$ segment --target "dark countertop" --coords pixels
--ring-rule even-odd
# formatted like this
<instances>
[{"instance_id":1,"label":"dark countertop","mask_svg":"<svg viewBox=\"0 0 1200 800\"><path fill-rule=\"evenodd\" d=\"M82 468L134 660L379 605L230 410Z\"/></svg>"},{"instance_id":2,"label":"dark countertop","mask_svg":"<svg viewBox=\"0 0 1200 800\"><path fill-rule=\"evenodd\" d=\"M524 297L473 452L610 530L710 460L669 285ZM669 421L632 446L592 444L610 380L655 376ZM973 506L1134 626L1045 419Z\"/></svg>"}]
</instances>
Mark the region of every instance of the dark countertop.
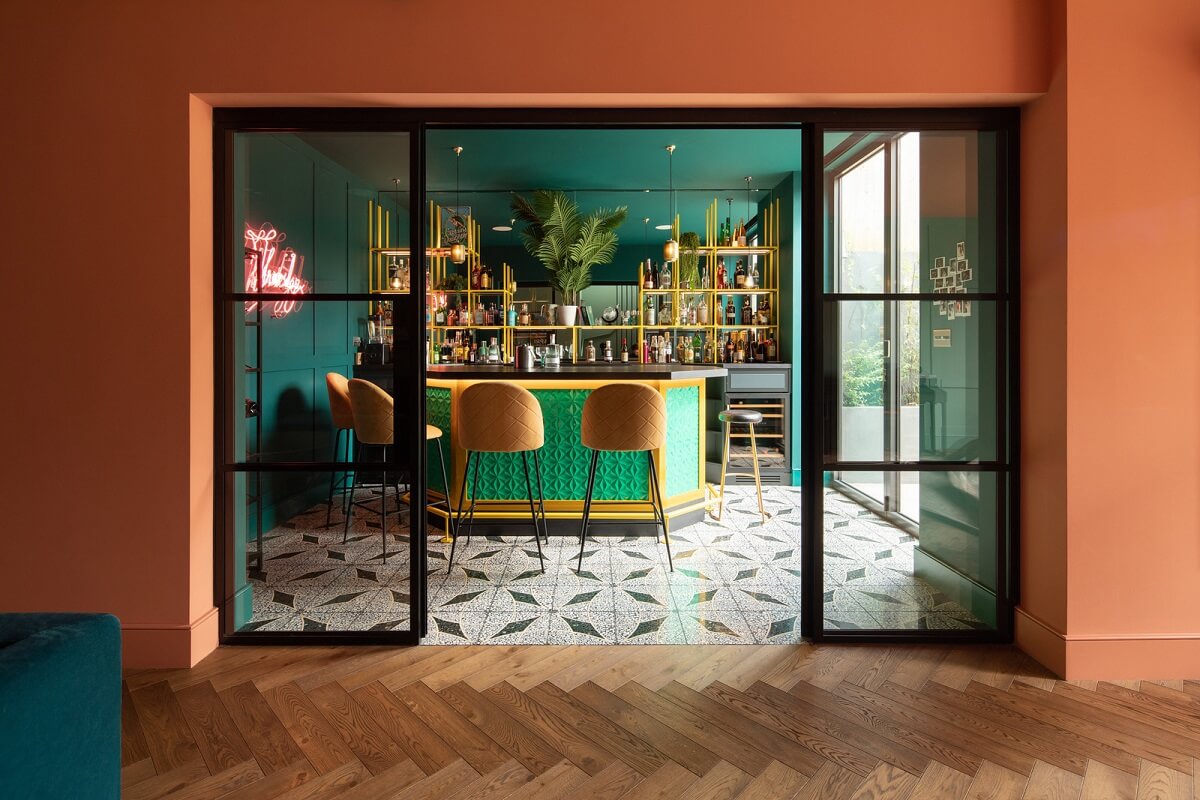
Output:
<instances>
[{"instance_id":1,"label":"dark countertop","mask_svg":"<svg viewBox=\"0 0 1200 800\"><path fill-rule=\"evenodd\" d=\"M536 368L531 371L521 371L510 365L438 365L427 365L427 377L450 379L501 380L564 380L574 379L685 380L725 376L728 371L721 365L640 364L569 364L556 369L546 369Z\"/></svg>"}]
</instances>

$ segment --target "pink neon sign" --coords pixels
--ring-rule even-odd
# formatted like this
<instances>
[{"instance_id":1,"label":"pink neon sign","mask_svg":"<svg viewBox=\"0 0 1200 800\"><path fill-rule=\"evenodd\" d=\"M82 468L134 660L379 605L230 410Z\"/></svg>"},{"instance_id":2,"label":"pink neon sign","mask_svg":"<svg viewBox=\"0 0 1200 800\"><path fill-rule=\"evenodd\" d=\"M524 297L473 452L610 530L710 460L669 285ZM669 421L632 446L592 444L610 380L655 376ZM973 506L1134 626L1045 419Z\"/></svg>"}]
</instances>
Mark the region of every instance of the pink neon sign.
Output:
<instances>
[{"instance_id":1,"label":"pink neon sign","mask_svg":"<svg viewBox=\"0 0 1200 800\"><path fill-rule=\"evenodd\" d=\"M311 291L311 283L302 278L304 260L291 247L280 249L279 245L286 239L286 235L278 231L268 222L257 228L247 224L245 235L245 292L250 293L263 292L302 295ZM265 302L263 307L273 318L281 318L301 307L303 301L287 299ZM246 313L254 312L259 301L246 301ZM262 288L258 287L260 270L262 277Z\"/></svg>"}]
</instances>

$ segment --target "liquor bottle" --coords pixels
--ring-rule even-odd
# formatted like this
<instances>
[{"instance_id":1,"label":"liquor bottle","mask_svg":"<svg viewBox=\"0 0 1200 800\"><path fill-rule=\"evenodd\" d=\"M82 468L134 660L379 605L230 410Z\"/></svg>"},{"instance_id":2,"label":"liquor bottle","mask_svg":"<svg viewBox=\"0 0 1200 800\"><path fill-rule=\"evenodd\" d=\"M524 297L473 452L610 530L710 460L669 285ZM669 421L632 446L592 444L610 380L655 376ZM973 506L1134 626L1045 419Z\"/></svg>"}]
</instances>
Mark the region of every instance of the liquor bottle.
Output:
<instances>
[{"instance_id":1,"label":"liquor bottle","mask_svg":"<svg viewBox=\"0 0 1200 800\"><path fill-rule=\"evenodd\" d=\"M659 289L670 289L672 278L669 261L664 263L658 273L657 282Z\"/></svg>"},{"instance_id":2,"label":"liquor bottle","mask_svg":"<svg viewBox=\"0 0 1200 800\"><path fill-rule=\"evenodd\" d=\"M614 359L611 340L607 338L604 343L603 360L608 363L612 363Z\"/></svg>"},{"instance_id":3,"label":"liquor bottle","mask_svg":"<svg viewBox=\"0 0 1200 800\"><path fill-rule=\"evenodd\" d=\"M746 363L753 363L758 360L756 353L758 346L754 331L749 331L749 341L746 350Z\"/></svg>"},{"instance_id":4,"label":"liquor bottle","mask_svg":"<svg viewBox=\"0 0 1200 800\"><path fill-rule=\"evenodd\" d=\"M767 344L766 360L773 362L777 360L777 347L775 337L769 337Z\"/></svg>"},{"instance_id":5,"label":"liquor bottle","mask_svg":"<svg viewBox=\"0 0 1200 800\"><path fill-rule=\"evenodd\" d=\"M480 267L477 263L471 270L471 289L476 290L481 289L482 271Z\"/></svg>"},{"instance_id":6,"label":"liquor bottle","mask_svg":"<svg viewBox=\"0 0 1200 800\"><path fill-rule=\"evenodd\" d=\"M489 326L498 326L502 324L498 310L495 302L491 302L488 311L485 316L486 324Z\"/></svg>"},{"instance_id":7,"label":"liquor bottle","mask_svg":"<svg viewBox=\"0 0 1200 800\"><path fill-rule=\"evenodd\" d=\"M443 305L439 305L436 310L434 324L440 326L446 325L446 307Z\"/></svg>"},{"instance_id":8,"label":"liquor bottle","mask_svg":"<svg viewBox=\"0 0 1200 800\"><path fill-rule=\"evenodd\" d=\"M744 363L745 359L745 351L744 340L742 337L738 337L734 357L734 363Z\"/></svg>"},{"instance_id":9,"label":"liquor bottle","mask_svg":"<svg viewBox=\"0 0 1200 800\"><path fill-rule=\"evenodd\" d=\"M770 325L770 305L769 296L764 296L757 312L758 324L763 325Z\"/></svg>"},{"instance_id":10,"label":"liquor bottle","mask_svg":"<svg viewBox=\"0 0 1200 800\"><path fill-rule=\"evenodd\" d=\"M655 281L655 272L652 259L647 258L643 268L643 288L646 290L653 290L656 288Z\"/></svg>"},{"instance_id":11,"label":"liquor bottle","mask_svg":"<svg viewBox=\"0 0 1200 800\"><path fill-rule=\"evenodd\" d=\"M492 289L492 275L490 267L484 266L481 271L480 284L480 288L484 290Z\"/></svg>"},{"instance_id":12,"label":"liquor bottle","mask_svg":"<svg viewBox=\"0 0 1200 800\"><path fill-rule=\"evenodd\" d=\"M733 334L731 333L726 337L725 348L725 363L733 363L734 361L735 347L733 341Z\"/></svg>"},{"instance_id":13,"label":"liquor bottle","mask_svg":"<svg viewBox=\"0 0 1200 800\"><path fill-rule=\"evenodd\" d=\"M747 241L747 237L745 224L743 220L739 220L738 229L738 246L746 247Z\"/></svg>"},{"instance_id":14,"label":"liquor bottle","mask_svg":"<svg viewBox=\"0 0 1200 800\"><path fill-rule=\"evenodd\" d=\"M585 361L589 363L594 363L596 359L596 350L593 342L589 340L586 345L584 351Z\"/></svg>"},{"instance_id":15,"label":"liquor bottle","mask_svg":"<svg viewBox=\"0 0 1200 800\"><path fill-rule=\"evenodd\" d=\"M754 324L754 318L751 303L751 299L749 295L746 295L743 300L742 311L742 316L743 324L750 325Z\"/></svg>"},{"instance_id":16,"label":"liquor bottle","mask_svg":"<svg viewBox=\"0 0 1200 800\"><path fill-rule=\"evenodd\" d=\"M723 259L718 266L716 274L716 289L723 289L727 288L727 274Z\"/></svg>"},{"instance_id":17,"label":"liquor bottle","mask_svg":"<svg viewBox=\"0 0 1200 800\"><path fill-rule=\"evenodd\" d=\"M696 313L695 324L703 326L708 324L708 320L709 316L708 311L708 302L705 296L696 307Z\"/></svg>"},{"instance_id":18,"label":"liquor bottle","mask_svg":"<svg viewBox=\"0 0 1200 800\"><path fill-rule=\"evenodd\" d=\"M650 357L651 353L650 346L650 340L644 339L642 343L642 352L641 363L645 364L650 362Z\"/></svg>"},{"instance_id":19,"label":"liquor bottle","mask_svg":"<svg viewBox=\"0 0 1200 800\"><path fill-rule=\"evenodd\" d=\"M646 321L648 325L653 326L657 325L657 304L653 297L650 297L646 315Z\"/></svg>"},{"instance_id":20,"label":"liquor bottle","mask_svg":"<svg viewBox=\"0 0 1200 800\"><path fill-rule=\"evenodd\" d=\"M627 344L627 339L623 337L621 346L620 357L622 363L628 363L630 360L630 350Z\"/></svg>"},{"instance_id":21,"label":"liquor bottle","mask_svg":"<svg viewBox=\"0 0 1200 800\"><path fill-rule=\"evenodd\" d=\"M725 317L726 325L732 326L737 324L736 312L732 298L728 298Z\"/></svg>"},{"instance_id":22,"label":"liquor bottle","mask_svg":"<svg viewBox=\"0 0 1200 800\"><path fill-rule=\"evenodd\" d=\"M694 311L690 305L685 305L681 299L679 314L679 323L680 327L689 325L689 321Z\"/></svg>"},{"instance_id":23,"label":"liquor bottle","mask_svg":"<svg viewBox=\"0 0 1200 800\"><path fill-rule=\"evenodd\" d=\"M741 258L736 261L734 282L735 288L741 289L745 288L746 274L744 262Z\"/></svg>"},{"instance_id":24,"label":"liquor bottle","mask_svg":"<svg viewBox=\"0 0 1200 800\"><path fill-rule=\"evenodd\" d=\"M499 364L501 359L500 350L498 346L496 337L491 337L488 349L488 364Z\"/></svg>"},{"instance_id":25,"label":"liquor bottle","mask_svg":"<svg viewBox=\"0 0 1200 800\"><path fill-rule=\"evenodd\" d=\"M476 341L472 337L468 353L468 363L472 365L477 364L478 350Z\"/></svg>"},{"instance_id":26,"label":"liquor bottle","mask_svg":"<svg viewBox=\"0 0 1200 800\"><path fill-rule=\"evenodd\" d=\"M517 325L518 313L516 309L515 303L510 305L510 307L507 312L507 327L514 327Z\"/></svg>"},{"instance_id":27,"label":"liquor bottle","mask_svg":"<svg viewBox=\"0 0 1200 800\"><path fill-rule=\"evenodd\" d=\"M671 363L672 357L672 346L670 336L666 336L661 353L661 363Z\"/></svg>"},{"instance_id":28,"label":"liquor bottle","mask_svg":"<svg viewBox=\"0 0 1200 800\"><path fill-rule=\"evenodd\" d=\"M474 312L474 324L477 326L481 326L485 325L485 310L482 302L480 300Z\"/></svg>"},{"instance_id":29,"label":"liquor bottle","mask_svg":"<svg viewBox=\"0 0 1200 800\"><path fill-rule=\"evenodd\" d=\"M691 346L693 353L693 360L702 359L703 355L702 343L700 335L697 331L692 337Z\"/></svg>"},{"instance_id":30,"label":"liquor bottle","mask_svg":"<svg viewBox=\"0 0 1200 800\"><path fill-rule=\"evenodd\" d=\"M452 357L452 353L448 339L443 341L440 350L440 355L441 363L451 363Z\"/></svg>"}]
</instances>

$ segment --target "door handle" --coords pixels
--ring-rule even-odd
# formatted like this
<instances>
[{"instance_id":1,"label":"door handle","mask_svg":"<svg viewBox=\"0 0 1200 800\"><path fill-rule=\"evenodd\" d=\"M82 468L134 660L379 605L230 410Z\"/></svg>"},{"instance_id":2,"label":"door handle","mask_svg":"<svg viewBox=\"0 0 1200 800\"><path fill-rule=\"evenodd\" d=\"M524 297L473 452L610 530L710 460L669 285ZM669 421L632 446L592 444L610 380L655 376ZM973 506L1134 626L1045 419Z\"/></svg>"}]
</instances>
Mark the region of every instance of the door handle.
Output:
<instances>
[{"instance_id":1,"label":"door handle","mask_svg":"<svg viewBox=\"0 0 1200 800\"><path fill-rule=\"evenodd\" d=\"M889 360L892 356L891 339L884 339L882 343L883 357L884 358Z\"/></svg>"}]
</instances>

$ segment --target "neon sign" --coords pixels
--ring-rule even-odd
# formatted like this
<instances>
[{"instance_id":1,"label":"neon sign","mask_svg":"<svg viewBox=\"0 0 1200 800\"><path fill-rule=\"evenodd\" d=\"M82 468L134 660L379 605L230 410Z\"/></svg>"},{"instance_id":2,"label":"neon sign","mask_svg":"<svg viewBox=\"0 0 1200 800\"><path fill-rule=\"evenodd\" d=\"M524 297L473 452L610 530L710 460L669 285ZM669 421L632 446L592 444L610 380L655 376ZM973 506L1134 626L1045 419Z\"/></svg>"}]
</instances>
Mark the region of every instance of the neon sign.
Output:
<instances>
[{"instance_id":1,"label":"neon sign","mask_svg":"<svg viewBox=\"0 0 1200 800\"><path fill-rule=\"evenodd\" d=\"M302 295L311 291L311 283L302 277L304 258L289 247L280 249L280 244L286 239L286 235L278 231L267 222L256 229L248 224L245 233L245 292L250 293L266 292ZM263 308L274 318L281 318L302 307L302 300L283 299L263 302ZM258 301L251 300L245 303L246 313L252 313L258 306ZM262 277L261 289L259 285L260 273Z\"/></svg>"}]
</instances>

